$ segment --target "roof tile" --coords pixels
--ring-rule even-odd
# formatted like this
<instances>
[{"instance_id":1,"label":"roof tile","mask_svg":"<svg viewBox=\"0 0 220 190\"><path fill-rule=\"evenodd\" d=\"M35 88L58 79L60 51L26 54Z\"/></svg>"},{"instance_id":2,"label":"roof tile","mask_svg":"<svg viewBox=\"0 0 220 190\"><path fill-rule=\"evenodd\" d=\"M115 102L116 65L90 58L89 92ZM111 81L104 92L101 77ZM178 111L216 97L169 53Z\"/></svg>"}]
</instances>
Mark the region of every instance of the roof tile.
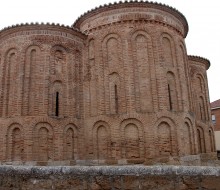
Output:
<instances>
[{"instance_id":1,"label":"roof tile","mask_svg":"<svg viewBox=\"0 0 220 190\"><path fill-rule=\"evenodd\" d=\"M213 102L211 102L211 108L213 108L220 107L220 99L218 100L217 100Z\"/></svg>"}]
</instances>

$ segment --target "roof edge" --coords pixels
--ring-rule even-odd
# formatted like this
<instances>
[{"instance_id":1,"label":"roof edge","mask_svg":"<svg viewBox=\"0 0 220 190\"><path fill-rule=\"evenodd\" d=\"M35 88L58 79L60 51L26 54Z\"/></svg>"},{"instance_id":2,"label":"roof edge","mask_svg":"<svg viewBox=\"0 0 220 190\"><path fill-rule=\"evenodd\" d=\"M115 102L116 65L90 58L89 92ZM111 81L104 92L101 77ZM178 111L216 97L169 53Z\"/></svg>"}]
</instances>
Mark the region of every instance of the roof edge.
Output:
<instances>
[{"instance_id":1,"label":"roof edge","mask_svg":"<svg viewBox=\"0 0 220 190\"><path fill-rule=\"evenodd\" d=\"M35 26L33 27L38 26L43 26L58 27L67 29L72 31L75 32L79 33L86 36L87 35L78 29L77 28L62 24L56 23L52 23L46 22L48 23L40 22L42 23L37 22L33 23L34 22L30 23L22 23L9 26L4 28L0 30L0 37L2 33L8 31L12 29L14 29L22 27L28 27Z\"/></svg>"},{"instance_id":2,"label":"roof edge","mask_svg":"<svg viewBox=\"0 0 220 190\"><path fill-rule=\"evenodd\" d=\"M206 65L206 69L208 70L211 65L210 61L207 59L199 56L189 55L188 54L188 59L192 61L195 61L203 63Z\"/></svg>"},{"instance_id":3,"label":"roof edge","mask_svg":"<svg viewBox=\"0 0 220 190\"><path fill-rule=\"evenodd\" d=\"M73 28L75 28L79 29L80 23L81 23L86 19L90 17L92 15L97 14L97 12L101 10L102 11L104 12L106 8L114 8L114 7L119 5L134 4L148 4L157 6L162 8L166 8L169 13L169 11L176 14L175 16L179 19L180 19L184 27L185 32L184 34L184 38L187 36L189 28L188 23L185 17L181 12L174 8L168 5L156 2L151 1L147 1L139 0L141 1L135 0L129 0L131 1L126 0L123 2L121 1L107 4L101 5L98 7L96 7L86 12L77 18L77 19L72 25Z\"/></svg>"}]
</instances>

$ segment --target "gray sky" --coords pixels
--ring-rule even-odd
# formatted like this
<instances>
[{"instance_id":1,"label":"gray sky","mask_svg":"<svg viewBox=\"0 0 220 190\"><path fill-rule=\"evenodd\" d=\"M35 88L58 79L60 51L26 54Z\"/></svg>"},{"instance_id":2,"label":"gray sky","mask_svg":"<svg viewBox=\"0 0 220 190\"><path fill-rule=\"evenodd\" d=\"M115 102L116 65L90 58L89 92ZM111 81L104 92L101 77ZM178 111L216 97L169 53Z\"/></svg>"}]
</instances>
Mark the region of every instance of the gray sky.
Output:
<instances>
[{"instance_id":1,"label":"gray sky","mask_svg":"<svg viewBox=\"0 0 220 190\"><path fill-rule=\"evenodd\" d=\"M209 90L210 98L210 102L220 99L220 37L220 3L216 0L209 1L201 0L162 0L158 1L154 1L169 5L175 8L185 15L189 25L189 32L186 38L186 43L188 55L194 55L203 57L209 59L211 62L211 66L208 72ZM0 29L15 24L37 22L53 22L68 25L72 25L79 16L85 12L97 6L115 2L111 0L76 0L78 1L70 0L38 0L34 1L26 0L2 0L0 10Z\"/></svg>"}]
</instances>

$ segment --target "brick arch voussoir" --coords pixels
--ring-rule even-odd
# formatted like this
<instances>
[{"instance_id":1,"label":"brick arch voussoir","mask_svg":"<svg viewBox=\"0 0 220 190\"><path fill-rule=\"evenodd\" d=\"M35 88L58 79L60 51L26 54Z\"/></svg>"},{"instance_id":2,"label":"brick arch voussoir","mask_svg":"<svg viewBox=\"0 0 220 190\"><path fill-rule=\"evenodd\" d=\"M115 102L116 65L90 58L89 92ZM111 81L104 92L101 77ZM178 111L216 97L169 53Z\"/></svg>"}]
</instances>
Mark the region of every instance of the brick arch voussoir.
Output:
<instances>
[{"instance_id":1,"label":"brick arch voussoir","mask_svg":"<svg viewBox=\"0 0 220 190\"><path fill-rule=\"evenodd\" d=\"M78 136L78 130L79 130L76 124L72 122L68 122L70 123L63 125L65 126L63 130L64 134L66 133L68 129L73 129L74 133L76 130Z\"/></svg>"},{"instance_id":2,"label":"brick arch voussoir","mask_svg":"<svg viewBox=\"0 0 220 190\"><path fill-rule=\"evenodd\" d=\"M107 34L103 35L102 40L102 47L104 45L105 46L106 45L108 40L112 38L116 39L119 43L121 45L122 44L122 40L120 39L122 39L118 31L117 32L112 30L113 31L109 31L105 33Z\"/></svg>"},{"instance_id":3,"label":"brick arch voussoir","mask_svg":"<svg viewBox=\"0 0 220 190\"><path fill-rule=\"evenodd\" d=\"M157 136L158 128L159 127L161 123L167 123L171 128L171 133L177 143L177 129L178 127L176 122L169 116L162 116L158 119L157 120L154 125L156 128L155 132L155 136Z\"/></svg>"},{"instance_id":4,"label":"brick arch voussoir","mask_svg":"<svg viewBox=\"0 0 220 190\"><path fill-rule=\"evenodd\" d=\"M205 82L205 78L203 73L198 71L194 73L194 76L195 78L200 77L202 78L203 82Z\"/></svg>"},{"instance_id":5,"label":"brick arch voussoir","mask_svg":"<svg viewBox=\"0 0 220 190\"><path fill-rule=\"evenodd\" d=\"M19 47L13 46L9 48L5 51L4 56L4 60L6 61L8 55L12 53L15 53L17 57L19 52L20 52L18 48Z\"/></svg>"},{"instance_id":6,"label":"brick arch voussoir","mask_svg":"<svg viewBox=\"0 0 220 190\"><path fill-rule=\"evenodd\" d=\"M190 128L191 126L193 130L193 125L194 127L192 119L186 116L184 119L184 122L187 122L190 126Z\"/></svg>"},{"instance_id":7,"label":"brick arch voussoir","mask_svg":"<svg viewBox=\"0 0 220 190\"><path fill-rule=\"evenodd\" d=\"M204 133L207 129L207 125L205 123L201 122L196 121L198 122L196 122L196 127L199 127L204 130Z\"/></svg>"},{"instance_id":8,"label":"brick arch voussoir","mask_svg":"<svg viewBox=\"0 0 220 190\"><path fill-rule=\"evenodd\" d=\"M141 121L134 117L128 117L130 118L121 119L120 126L121 129L123 129L129 124L133 124L137 126L138 128L142 130L143 133L143 123Z\"/></svg>"},{"instance_id":9,"label":"brick arch voussoir","mask_svg":"<svg viewBox=\"0 0 220 190\"><path fill-rule=\"evenodd\" d=\"M214 131L212 127L210 126L208 130L209 132L210 130L213 135L214 133Z\"/></svg>"},{"instance_id":10,"label":"brick arch voussoir","mask_svg":"<svg viewBox=\"0 0 220 190\"><path fill-rule=\"evenodd\" d=\"M196 127L199 131L200 129L203 133L204 135L204 127L205 126L199 125Z\"/></svg>"},{"instance_id":11,"label":"brick arch voussoir","mask_svg":"<svg viewBox=\"0 0 220 190\"><path fill-rule=\"evenodd\" d=\"M185 115L184 122L185 122L189 123L192 127L193 125L193 121L190 117L186 116Z\"/></svg>"},{"instance_id":12,"label":"brick arch voussoir","mask_svg":"<svg viewBox=\"0 0 220 190\"><path fill-rule=\"evenodd\" d=\"M165 31L161 32L160 37L161 42L163 38L168 38L169 39L172 46L176 45L174 44L174 40L172 36L173 35L171 35L167 32L163 32Z\"/></svg>"},{"instance_id":13,"label":"brick arch voussoir","mask_svg":"<svg viewBox=\"0 0 220 190\"><path fill-rule=\"evenodd\" d=\"M22 135L23 133L23 125L18 122L10 122L9 126L8 124L7 127L8 125L7 130L7 135L10 134L11 134L11 133L15 128L19 128L21 132Z\"/></svg>"},{"instance_id":14,"label":"brick arch voussoir","mask_svg":"<svg viewBox=\"0 0 220 190\"><path fill-rule=\"evenodd\" d=\"M128 39L131 39L133 42L138 35L142 35L146 37L148 41L149 39L152 44L152 37L149 31L146 27L137 27L139 28L135 28L130 31L129 32L127 35Z\"/></svg>"},{"instance_id":15,"label":"brick arch voussoir","mask_svg":"<svg viewBox=\"0 0 220 190\"><path fill-rule=\"evenodd\" d=\"M70 50L62 44L58 43L54 43L51 48L50 51L51 55L54 55L56 51L61 51L61 52L65 59L66 57L66 55Z\"/></svg>"},{"instance_id":16,"label":"brick arch voussoir","mask_svg":"<svg viewBox=\"0 0 220 190\"><path fill-rule=\"evenodd\" d=\"M90 128L91 127L96 126L94 125L100 121L103 121L107 123L110 128L116 124L117 123L118 124L120 120L119 119L118 117L114 118L114 121L113 119L108 117L104 115L100 115L102 116L99 116L92 121L91 122Z\"/></svg>"},{"instance_id":17,"label":"brick arch voussoir","mask_svg":"<svg viewBox=\"0 0 220 190\"><path fill-rule=\"evenodd\" d=\"M39 50L43 52L45 50L42 43L41 42L37 42L33 41L34 42L27 41L29 42L26 42L22 48L22 49L21 53L24 54L31 48L35 49L35 47L39 48Z\"/></svg>"},{"instance_id":18,"label":"brick arch voussoir","mask_svg":"<svg viewBox=\"0 0 220 190\"><path fill-rule=\"evenodd\" d=\"M172 112L165 110L155 113L156 119L155 118L154 126L158 126L156 125L159 124L161 120L164 120L162 119L168 120L172 123L173 123L174 126L177 126L177 123L175 121L176 113L175 116Z\"/></svg>"},{"instance_id":19,"label":"brick arch voussoir","mask_svg":"<svg viewBox=\"0 0 220 190\"><path fill-rule=\"evenodd\" d=\"M30 127L34 130L37 125L37 124L42 123L46 123L50 125L52 129L58 128L59 126L59 121L56 120L48 117L41 117L39 118L34 118L31 124L30 123Z\"/></svg>"},{"instance_id":20,"label":"brick arch voussoir","mask_svg":"<svg viewBox=\"0 0 220 190\"><path fill-rule=\"evenodd\" d=\"M107 130L109 136L111 133L110 126L107 122L103 120L98 120L100 121L96 121L93 125L93 133L96 133L98 129L100 126L104 126Z\"/></svg>"},{"instance_id":21,"label":"brick arch voussoir","mask_svg":"<svg viewBox=\"0 0 220 190\"><path fill-rule=\"evenodd\" d=\"M95 42L95 36L92 34L89 36L88 37L86 40L86 46L88 47L90 42L94 40Z\"/></svg>"},{"instance_id":22,"label":"brick arch voussoir","mask_svg":"<svg viewBox=\"0 0 220 190\"><path fill-rule=\"evenodd\" d=\"M144 120L146 119L139 114L137 113L132 113L130 114L124 115L118 118L120 123L121 124L124 120L131 119L135 119L139 121L141 123L142 123L143 126L145 122L146 123L147 120Z\"/></svg>"},{"instance_id":23,"label":"brick arch voussoir","mask_svg":"<svg viewBox=\"0 0 220 190\"><path fill-rule=\"evenodd\" d=\"M204 72L203 74L201 71L197 71L193 73L193 77L194 81L198 78L201 78L203 83L204 83L204 88L205 88L207 84L206 85L206 80L204 76Z\"/></svg>"},{"instance_id":24,"label":"brick arch voussoir","mask_svg":"<svg viewBox=\"0 0 220 190\"><path fill-rule=\"evenodd\" d=\"M34 130L35 133L38 133L39 129L43 128L39 125L42 124L46 124L46 125L42 127L45 128L49 131L49 134L53 134L54 132L53 126L49 123L47 122L40 122L36 124Z\"/></svg>"},{"instance_id":25,"label":"brick arch voussoir","mask_svg":"<svg viewBox=\"0 0 220 190\"><path fill-rule=\"evenodd\" d=\"M64 77L60 74L58 74L58 75L50 77L49 82L49 84L52 88L55 83L60 83L62 87L64 82Z\"/></svg>"},{"instance_id":26,"label":"brick arch voussoir","mask_svg":"<svg viewBox=\"0 0 220 190\"><path fill-rule=\"evenodd\" d=\"M172 131L177 127L177 125L174 120L170 117L164 116L161 117L156 121L155 126L159 127L158 126L162 123L165 122L166 123L171 127Z\"/></svg>"},{"instance_id":27,"label":"brick arch voussoir","mask_svg":"<svg viewBox=\"0 0 220 190\"><path fill-rule=\"evenodd\" d=\"M183 51L183 52L186 56L187 58L187 54L186 51L187 53L186 46L183 40L179 40L178 43L180 48L181 47Z\"/></svg>"}]
</instances>

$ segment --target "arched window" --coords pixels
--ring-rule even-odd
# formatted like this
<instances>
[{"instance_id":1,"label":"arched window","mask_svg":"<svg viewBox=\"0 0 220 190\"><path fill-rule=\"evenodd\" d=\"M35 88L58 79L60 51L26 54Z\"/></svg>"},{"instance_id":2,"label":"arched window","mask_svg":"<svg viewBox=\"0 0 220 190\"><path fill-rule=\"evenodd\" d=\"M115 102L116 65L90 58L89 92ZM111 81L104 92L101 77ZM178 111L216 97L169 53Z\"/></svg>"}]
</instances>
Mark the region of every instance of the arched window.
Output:
<instances>
[{"instance_id":1,"label":"arched window","mask_svg":"<svg viewBox=\"0 0 220 190\"><path fill-rule=\"evenodd\" d=\"M204 121L205 119L206 121L206 113L205 108L205 104L204 100L202 96L200 96L199 99L199 105L200 119Z\"/></svg>"},{"instance_id":2,"label":"arched window","mask_svg":"<svg viewBox=\"0 0 220 190\"><path fill-rule=\"evenodd\" d=\"M51 104L50 108L51 112L51 115L58 117L62 116L63 114L63 109L64 105L62 105L63 103L63 90L61 81L55 81L52 86L51 89L51 101L50 99Z\"/></svg>"},{"instance_id":3,"label":"arched window","mask_svg":"<svg viewBox=\"0 0 220 190\"><path fill-rule=\"evenodd\" d=\"M167 88L168 92L167 94L168 106L168 110L172 110L177 111L178 109L178 105L177 92L175 78L174 74L172 72L168 72L167 75Z\"/></svg>"},{"instance_id":4,"label":"arched window","mask_svg":"<svg viewBox=\"0 0 220 190\"><path fill-rule=\"evenodd\" d=\"M118 105L119 107L118 102L118 89L116 83L114 87L115 95L115 110L117 114L118 112Z\"/></svg>"},{"instance_id":5,"label":"arched window","mask_svg":"<svg viewBox=\"0 0 220 190\"><path fill-rule=\"evenodd\" d=\"M111 73L113 74L109 75L109 81L110 97L110 113L112 114L116 114L120 113L120 108L122 108L118 106L120 106L120 78L118 74L119 73Z\"/></svg>"},{"instance_id":6,"label":"arched window","mask_svg":"<svg viewBox=\"0 0 220 190\"><path fill-rule=\"evenodd\" d=\"M59 116L59 92L56 92L56 97L55 110L55 116Z\"/></svg>"}]
</instances>

